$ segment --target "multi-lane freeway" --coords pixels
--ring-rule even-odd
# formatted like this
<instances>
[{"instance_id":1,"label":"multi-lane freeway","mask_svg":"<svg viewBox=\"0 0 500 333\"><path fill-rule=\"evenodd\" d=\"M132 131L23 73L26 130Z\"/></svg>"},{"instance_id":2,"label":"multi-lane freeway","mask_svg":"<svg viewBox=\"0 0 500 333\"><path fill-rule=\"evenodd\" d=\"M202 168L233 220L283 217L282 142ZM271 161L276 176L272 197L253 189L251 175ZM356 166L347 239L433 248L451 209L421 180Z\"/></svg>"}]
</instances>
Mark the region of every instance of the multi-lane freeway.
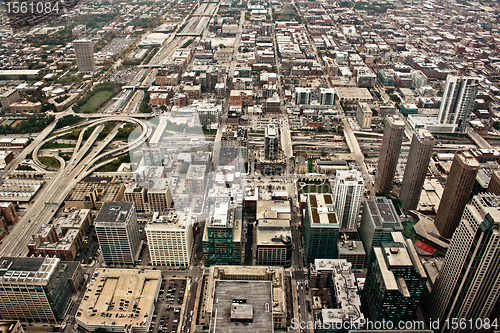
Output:
<instances>
[{"instance_id":1,"label":"multi-lane freeway","mask_svg":"<svg viewBox=\"0 0 500 333\"><path fill-rule=\"evenodd\" d=\"M33 204L29 207L24 215L12 229L0 247L0 256L21 256L26 255L28 251L27 246L34 233L38 232L42 224L49 223L59 207L74 186L96 168L95 164L107 156L126 151L131 147L138 147L152 131L142 120L120 116L102 118L91 121L86 129L97 126L82 146L83 129L70 161L63 163L54 177L44 185ZM102 153L104 149L113 139L120 127L116 126L94 149L93 145L104 127L104 123L109 121L124 122L131 122L140 126L142 130L142 135L129 145ZM54 138L50 138L37 144L33 151L38 153L40 147ZM37 155L33 159L37 161Z\"/></svg>"}]
</instances>

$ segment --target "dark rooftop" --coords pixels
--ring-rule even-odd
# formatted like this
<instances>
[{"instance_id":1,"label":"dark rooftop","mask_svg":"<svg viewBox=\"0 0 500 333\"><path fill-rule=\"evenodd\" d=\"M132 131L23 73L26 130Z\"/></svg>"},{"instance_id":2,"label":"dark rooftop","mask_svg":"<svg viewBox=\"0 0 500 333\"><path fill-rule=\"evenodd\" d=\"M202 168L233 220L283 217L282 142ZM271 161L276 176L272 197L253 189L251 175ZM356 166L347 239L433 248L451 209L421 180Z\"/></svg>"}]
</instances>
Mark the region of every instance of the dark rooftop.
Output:
<instances>
[{"instance_id":1,"label":"dark rooftop","mask_svg":"<svg viewBox=\"0 0 500 333\"><path fill-rule=\"evenodd\" d=\"M376 197L372 199L366 200L366 204L376 228L389 228L395 230L403 230L401 222L392 202L392 201L384 197Z\"/></svg>"},{"instance_id":2,"label":"dark rooftop","mask_svg":"<svg viewBox=\"0 0 500 333\"><path fill-rule=\"evenodd\" d=\"M133 208L133 202L104 202L95 220L95 223L103 223L107 222L116 223L114 222L122 223L126 221L128 215Z\"/></svg>"},{"instance_id":3,"label":"dark rooftop","mask_svg":"<svg viewBox=\"0 0 500 333\"><path fill-rule=\"evenodd\" d=\"M4 276L6 272L11 271L36 272L38 271L43 262L46 259L42 257L38 258L18 257L0 257L0 276Z\"/></svg>"}]
</instances>

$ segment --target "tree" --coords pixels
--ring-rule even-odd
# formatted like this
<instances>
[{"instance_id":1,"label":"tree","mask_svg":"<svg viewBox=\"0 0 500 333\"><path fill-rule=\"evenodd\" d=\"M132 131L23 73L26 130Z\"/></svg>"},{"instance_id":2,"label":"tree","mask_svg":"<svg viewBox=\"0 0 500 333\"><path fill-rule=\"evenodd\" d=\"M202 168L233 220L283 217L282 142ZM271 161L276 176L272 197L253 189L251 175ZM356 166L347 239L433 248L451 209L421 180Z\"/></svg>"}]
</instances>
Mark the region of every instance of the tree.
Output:
<instances>
[{"instance_id":1,"label":"tree","mask_svg":"<svg viewBox=\"0 0 500 333\"><path fill-rule=\"evenodd\" d=\"M500 122L495 122L493 125L493 126L496 130L500 130Z\"/></svg>"}]
</instances>

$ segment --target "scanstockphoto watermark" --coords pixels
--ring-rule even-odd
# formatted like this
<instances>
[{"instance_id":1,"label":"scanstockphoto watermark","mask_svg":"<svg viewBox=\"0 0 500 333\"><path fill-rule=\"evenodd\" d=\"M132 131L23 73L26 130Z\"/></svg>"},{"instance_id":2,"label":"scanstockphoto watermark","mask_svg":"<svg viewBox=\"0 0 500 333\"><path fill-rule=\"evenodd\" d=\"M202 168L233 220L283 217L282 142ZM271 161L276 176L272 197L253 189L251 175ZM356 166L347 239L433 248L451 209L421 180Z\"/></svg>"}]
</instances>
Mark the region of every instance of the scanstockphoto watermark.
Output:
<instances>
[{"instance_id":1,"label":"scanstockphoto watermark","mask_svg":"<svg viewBox=\"0 0 500 333\"><path fill-rule=\"evenodd\" d=\"M401 330L420 330L425 328L425 323L422 321L399 321L395 322L388 320L374 321L364 318L353 320L333 322L309 321L302 321L294 317L291 322L291 327L293 330L302 329L312 329L317 330L321 329L326 330L356 330L360 329L375 330L392 330L396 329Z\"/></svg>"}]
</instances>

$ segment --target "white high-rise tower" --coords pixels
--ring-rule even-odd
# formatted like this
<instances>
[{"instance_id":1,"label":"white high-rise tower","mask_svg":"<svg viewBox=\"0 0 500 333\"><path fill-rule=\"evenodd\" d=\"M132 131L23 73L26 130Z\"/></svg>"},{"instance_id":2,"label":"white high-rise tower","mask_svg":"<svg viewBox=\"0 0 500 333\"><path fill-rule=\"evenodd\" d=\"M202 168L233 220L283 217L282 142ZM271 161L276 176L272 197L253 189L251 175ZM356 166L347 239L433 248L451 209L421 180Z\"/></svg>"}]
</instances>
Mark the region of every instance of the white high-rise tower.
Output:
<instances>
[{"instance_id":1,"label":"white high-rise tower","mask_svg":"<svg viewBox=\"0 0 500 333\"><path fill-rule=\"evenodd\" d=\"M449 124L456 125L455 131L463 132L466 127L468 119L473 109L478 88L479 79L472 77L462 77L450 75L447 78L446 84L438 116L438 122L441 124Z\"/></svg>"}]
</instances>

